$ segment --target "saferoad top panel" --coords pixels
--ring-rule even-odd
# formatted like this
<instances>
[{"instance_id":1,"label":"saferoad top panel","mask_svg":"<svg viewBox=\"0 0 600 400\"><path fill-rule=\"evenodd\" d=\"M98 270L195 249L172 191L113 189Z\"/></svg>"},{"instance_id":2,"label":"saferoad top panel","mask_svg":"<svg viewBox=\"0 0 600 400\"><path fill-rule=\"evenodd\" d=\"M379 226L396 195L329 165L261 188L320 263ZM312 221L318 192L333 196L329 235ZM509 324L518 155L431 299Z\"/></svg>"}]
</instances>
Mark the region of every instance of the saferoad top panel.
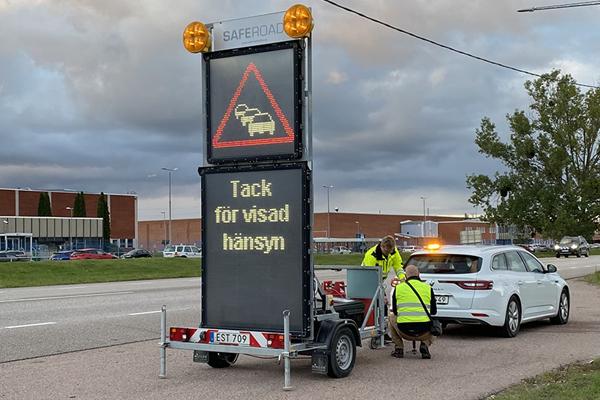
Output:
<instances>
[{"instance_id":1,"label":"saferoad top panel","mask_svg":"<svg viewBox=\"0 0 600 400\"><path fill-rule=\"evenodd\" d=\"M285 33L283 25L283 19L286 12L279 12L263 15L220 22L212 23L213 45L213 51L217 51L242 48L251 46L269 44L289 41L290 37Z\"/></svg>"}]
</instances>

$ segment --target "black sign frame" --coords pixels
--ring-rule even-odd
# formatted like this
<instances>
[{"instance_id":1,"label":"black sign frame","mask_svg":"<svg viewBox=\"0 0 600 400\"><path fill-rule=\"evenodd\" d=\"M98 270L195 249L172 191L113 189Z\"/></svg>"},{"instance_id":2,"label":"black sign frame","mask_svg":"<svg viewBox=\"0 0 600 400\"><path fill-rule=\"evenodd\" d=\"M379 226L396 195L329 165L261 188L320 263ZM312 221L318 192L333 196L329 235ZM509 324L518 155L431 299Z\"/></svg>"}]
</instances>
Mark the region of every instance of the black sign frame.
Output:
<instances>
[{"instance_id":1,"label":"black sign frame","mask_svg":"<svg viewBox=\"0 0 600 400\"><path fill-rule=\"evenodd\" d=\"M304 41L290 41L281 43L260 46L256 46L239 49L210 52L203 55L205 75L205 98L206 116L205 147L207 163L216 165L241 162L257 162L265 160L284 160L292 161L302 158L303 136L302 130L303 124L303 109L302 104L303 100L302 64L304 57ZM288 121L293 133L293 149L290 151L278 152L274 154L257 154L250 149L255 146L249 146L249 154L221 154L223 150L213 148L213 138L218 127L219 121L212 121L211 83L211 61L225 58L278 51L292 48L293 54L293 72L289 74L292 81L293 93L289 94L293 97L293 121ZM219 86L216 90L222 90Z\"/></svg>"},{"instance_id":2,"label":"black sign frame","mask_svg":"<svg viewBox=\"0 0 600 400\"><path fill-rule=\"evenodd\" d=\"M202 263L202 318L201 327L206 328L269 332L283 332L283 310L272 310L273 294L269 292L269 288L260 288L261 284L252 287L252 299L244 298L237 293L228 291L233 290L235 280L244 280L244 284L253 285L260 280L273 277L264 276L256 265L244 266L255 271L252 275L241 269L237 269L241 276L228 276L229 282L223 277L214 278L211 272L223 265L230 270L235 270L231 263L221 262L213 255L207 242L208 235L214 234L209 230L209 204L207 191L214 191L215 184L207 186L207 178L214 174L240 174L249 173L294 170L300 170L301 182L285 182L289 184L300 185L301 198L298 202L302 216L290 215L301 218L301 244L299 262L293 265L276 265L276 269L301 268L301 279L294 279L298 274L297 270L283 278L279 276L280 281L272 285L288 287L286 294L274 300L283 305L288 298L301 298L301 304L293 303L291 308L297 312L290 314L290 332L293 337L306 338L311 335L312 301L312 280L313 272L309 252L311 241L310 225L312 212L310 203L311 172L306 162L280 164L220 167L199 167L198 171L201 177L202 218L201 222L203 258ZM218 308L218 313L232 313L237 316L235 322L215 323L207 316ZM260 321L244 319L254 312L257 304L264 307L260 312ZM228 304L219 301L215 301L215 297L223 299L223 292L228 294ZM218 295L212 295L210 289L220 291ZM239 257L239 266L243 261L243 257ZM274 267L273 262L264 269ZM223 318L213 318L218 320Z\"/></svg>"}]
</instances>

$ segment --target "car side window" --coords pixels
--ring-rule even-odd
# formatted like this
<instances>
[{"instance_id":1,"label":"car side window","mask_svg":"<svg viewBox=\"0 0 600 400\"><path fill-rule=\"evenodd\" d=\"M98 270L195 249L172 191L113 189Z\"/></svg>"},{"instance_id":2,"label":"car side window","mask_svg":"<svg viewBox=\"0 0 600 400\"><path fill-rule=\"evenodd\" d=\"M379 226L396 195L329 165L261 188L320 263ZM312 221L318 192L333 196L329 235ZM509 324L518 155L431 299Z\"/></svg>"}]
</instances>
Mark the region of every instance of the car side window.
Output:
<instances>
[{"instance_id":1,"label":"car side window","mask_svg":"<svg viewBox=\"0 0 600 400\"><path fill-rule=\"evenodd\" d=\"M532 272L543 273L544 271L543 265L538 261L535 257L528 253L520 252L520 254L524 260L529 271Z\"/></svg>"},{"instance_id":2,"label":"car side window","mask_svg":"<svg viewBox=\"0 0 600 400\"><path fill-rule=\"evenodd\" d=\"M513 252L509 252L505 253L507 260L509 269L512 271L517 272L527 272L527 269L523 261L516 251L511 251Z\"/></svg>"},{"instance_id":3,"label":"car side window","mask_svg":"<svg viewBox=\"0 0 600 400\"><path fill-rule=\"evenodd\" d=\"M499 254L495 256L494 257L492 261L492 269L495 270L507 270L508 268L506 260L504 254Z\"/></svg>"}]
</instances>

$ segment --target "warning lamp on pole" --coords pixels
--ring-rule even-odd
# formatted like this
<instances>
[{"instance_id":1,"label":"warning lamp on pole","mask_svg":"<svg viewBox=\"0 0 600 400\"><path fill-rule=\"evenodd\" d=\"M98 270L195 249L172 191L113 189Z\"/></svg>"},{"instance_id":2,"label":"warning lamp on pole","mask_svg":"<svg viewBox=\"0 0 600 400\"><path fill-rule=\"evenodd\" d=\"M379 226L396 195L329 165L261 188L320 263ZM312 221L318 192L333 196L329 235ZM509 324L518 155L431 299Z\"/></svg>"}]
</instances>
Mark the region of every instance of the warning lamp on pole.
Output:
<instances>
[{"instance_id":1,"label":"warning lamp on pole","mask_svg":"<svg viewBox=\"0 0 600 400\"><path fill-rule=\"evenodd\" d=\"M191 22L185 29L183 35L183 42L184 46L188 51L192 53L207 52L210 48L212 41L211 35L208 29L203 23L199 22Z\"/></svg>"},{"instance_id":2,"label":"warning lamp on pole","mask_svg":"<svg viewBox=\"0 0 600 400\"><path fill-rule=\"evenodd\" d=\"M309 36L314 26L312 15L310 11L305 5L298 4L289 8L285 14L283 20L284 30L289 37L296 38L301 38Z\"/></svg>"}]
</instances>

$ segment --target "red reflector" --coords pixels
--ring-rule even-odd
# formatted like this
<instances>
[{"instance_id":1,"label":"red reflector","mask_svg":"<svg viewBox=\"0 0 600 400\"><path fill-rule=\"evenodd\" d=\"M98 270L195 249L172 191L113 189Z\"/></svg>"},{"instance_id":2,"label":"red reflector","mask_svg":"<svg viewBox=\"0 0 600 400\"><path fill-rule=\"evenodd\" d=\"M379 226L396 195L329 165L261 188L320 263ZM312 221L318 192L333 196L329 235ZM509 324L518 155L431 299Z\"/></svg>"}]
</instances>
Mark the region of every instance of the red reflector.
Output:
<instances>
[{"instance_id":1,"label":"red reflector","mask_svg":"<svg viewBox=\"0 0 600 400\"><path fill-rule=\"evenodd\" d=\"M482 313L472 313L472 316L477 317L490 317L486 314Z\"/></svg>"},{"instance_id":2,"label":"red reflector","mask_svg":"<svg viewBox=\"0 0 600 400\"><path fill-rule=\"evenodd\" d=\"M458 285L460 288L468 290L491 290L493 287L493 281L485 281L479 280L481 281L439 281L439 283L443 283L454 284Z\"/></svg>"}]
</instances>

